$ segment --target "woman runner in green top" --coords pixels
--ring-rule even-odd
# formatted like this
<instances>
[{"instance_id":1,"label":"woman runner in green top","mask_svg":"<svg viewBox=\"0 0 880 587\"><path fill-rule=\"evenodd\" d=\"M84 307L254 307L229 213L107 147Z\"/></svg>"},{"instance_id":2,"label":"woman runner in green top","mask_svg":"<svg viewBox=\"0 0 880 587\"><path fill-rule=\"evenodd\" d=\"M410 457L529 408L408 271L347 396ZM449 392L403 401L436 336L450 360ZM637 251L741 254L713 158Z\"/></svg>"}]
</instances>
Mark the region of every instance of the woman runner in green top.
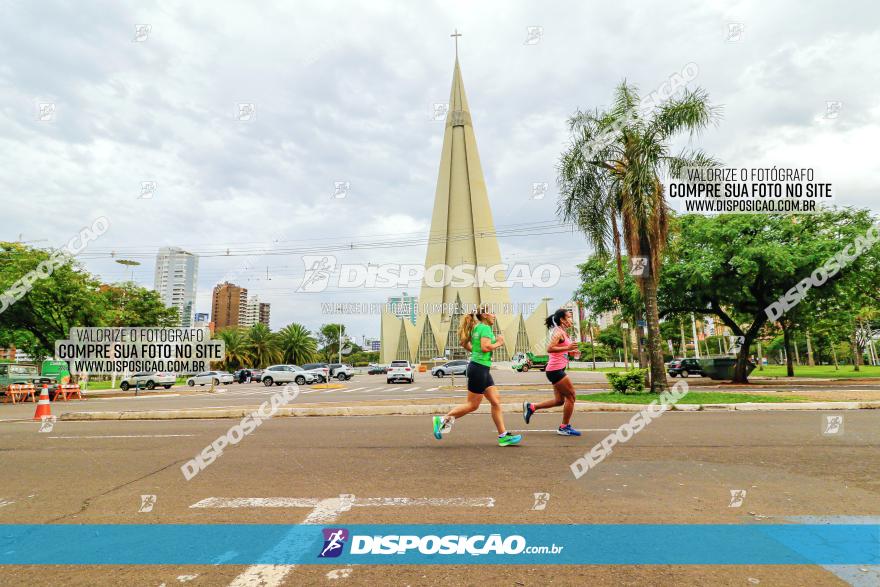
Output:
<instances>
[{"instance_id":1,"label":"woman runner in green top","mask_svg":"<svg viewBox=\"0 0 880 587\"><path fill-rule=\"evenodd\" d=\"M521 436L507 432L504 424L499 393L490 372L492 351L504 344L503 335L495 336L491 326L495 323L496 316L487 307L482 306L470 314L463 316L459 326L458 334L462 346L471 352L471 359L467 367L468 395L465 403L454 408L445 416L433 416L433 433L436 439L440 440L443 433L449 432L455 419L475 411L480 405L485 395L491 405L491 415L497 429L499 446L517 445L521 440Z\"/></svg>"}]
</instances>

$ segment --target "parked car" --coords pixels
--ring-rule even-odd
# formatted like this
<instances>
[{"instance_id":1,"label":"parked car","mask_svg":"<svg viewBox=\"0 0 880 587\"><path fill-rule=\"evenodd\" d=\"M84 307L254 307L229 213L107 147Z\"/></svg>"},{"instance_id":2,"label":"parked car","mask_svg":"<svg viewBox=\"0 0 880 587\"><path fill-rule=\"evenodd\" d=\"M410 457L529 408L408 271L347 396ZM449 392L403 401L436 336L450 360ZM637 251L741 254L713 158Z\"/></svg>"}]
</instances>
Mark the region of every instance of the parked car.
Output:
<instances>
[{"instance_id":1,"label":"parked car","mask_svg":"<svg viewBox=\"0 0 880 587\"><path fill-rule=\"evenodd\" d=\"M234 381L242 384L247 382L248 378L253 382L258 382L262 380L263 369L245 368L235 371L233 374Z\"/></svg>"},{"instance_id":2,"label":"parked car","mask_svg":"<svg viewBox=\"0 0 880 587\"><path fill-rule=\"evenodd\" d=\"M120 386L121 390L126 391L131 388L135 388L139 387L151 390L158 386L162 386L166 389L170 389L176 382L176 374L171 372L148 371L135 373L121 381Z\"/></svg>"},{"instance_id":3,"label":"parked car","mask_svg":"<svg viewBox=\"0 0 880 587\"><path fill-rule=\"evenodd\" d=\"M369 364L367 373L368 375L381 374L386 374L388 369L387 365Z\"/></svg>"},{"instance_id":4,"label":"parked car","mask_svg":"<svg viewBox=\"0 0 880 587\"><path fill-rule=\"evenodd\" d=\"M265 386L280 385L284 383L293 383L300 385L314 383L317 379L316 375L300 366L294 365L274 365L265 369L262 374L262 381Z\"/></svg>"},{"instance_id":5,"label":"parked car","mask_svg":"<svg viewBox=\"0 0 880 587\"><path fill-rule=\"evenodd\" d=\"M349 380L355 375L355 371L350 365L338 363L329 363L330 375L329 373L330 378L335 378L341 381Z\"/></svg>"},{"instance_id":6,"label":"parked car","mask_svg":"<svg viewBox=\"0 0 880 587\"><path fill-rule=\"evenodd\" d=\"M400 380L408 381L410 383L414 383L415 371L409 361L392 361L388 368L386 376L387 382L389 384L395 381Z\"/></svg>"},{"instance_id":7,"label":"parked car","mask_svg":"<svg viewBox=\"0 0 880 587\"><path fill-rule=\"evenodd\" d=\"M197 385L203 386L209 384L219 385L219 384L228 385L233 382L233 377L230 373L222 371L206 371L208 372L203 372L189 378L187 382L188 386L193 387Z\"/></svg>"},{"instance_id":8,"label":"parked car","mask_svg":"<svg viewBox=\"0 0 880 587\"><path fill-rule=\"evenodd\" d=\"M319 383L323 383L329 380L330 376L330 369L328 363L310 363L302 366L303 369L313 374Z\"/></svg>"},{"instance_id":9,"label":"parked car","mask_svg":"<svg viewBox=\"0 0 880 587\"><path fill-rule=\"evenodd\" d=\"M681 376L686 378L693 374L700 376L704 375L702 368L698 360L694 358L686 358L682 359L674 359L667 364L667 371L670 377L674 377Z\"/></svg>"},{"instance_id":10,"label":"parked car","mask_svg":"<svg viewBox=\"0 0 880 587\"><path fill-rule=\"evenodd\" d=\"M441 365L436 366L431 369L431 375L438 377L443 377L451 374L462 375L466 374L468 361L464 360L453 360Z\"/></svg>"}]
</instances>

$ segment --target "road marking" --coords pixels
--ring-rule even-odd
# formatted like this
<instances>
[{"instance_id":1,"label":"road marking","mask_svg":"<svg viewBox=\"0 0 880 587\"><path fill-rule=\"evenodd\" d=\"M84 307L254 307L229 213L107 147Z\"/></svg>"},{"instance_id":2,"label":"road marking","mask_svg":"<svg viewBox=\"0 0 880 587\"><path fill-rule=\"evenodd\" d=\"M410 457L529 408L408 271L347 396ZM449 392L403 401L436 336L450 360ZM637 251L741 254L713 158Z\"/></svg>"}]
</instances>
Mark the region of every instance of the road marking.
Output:
<instances>
[{"instance_id":1,"label":"road marking","mask_svg":"<svg viewBox=\"0 0 880 587\"><path fill-rule=\"evenodd\" d=\"M368 389L365 387L357 387L359 388L355 388L343 390L344 393L346 393L358 391L364 389Z\"/></svg>"},{"instance_id":2,"label":"road marking","mask_svg":"<svg viewBox=\"0 0 880 587\"><path fill-rule=\"evenodd\" d=\"M16 502L14 501L9 501L2 499L0 499L0 508L10 505L14 504Z\"/></svg>"},{"instance_id":3,"label":"road marking","mask_svg":"<svg viewBox=\"0 0 880 587\"><path fill-rule=\"evenodd\" d=\"M466 498L462 497L442 498L373 497L375 498L351 498L349 502L351 507L381 507L404 506L412 507L423 506L448 507L494 507L495 501L494 497ZM283 497L255 498L227 498L209 497L189 506L192 509L219 508L300 508L311 507L315 508L326 500L315 498L287 498Z\"/></svg>"},{"instance_id":4,"label":"road marking","mask_svg":"<svg viewBox=\"0 0 880 587\"><path fill-rule=\"evenodd\" d=\"M428 392L430 392L439 390L439 387L434 387L429 389L425 390Z\"/></svg>"},{"instance_id":5,"label":"road marking","mask_svg":"<svg viewBox=\"0 0 880 587\"><path fill-rule=\"evenodd\" d=\"M72 436L52 436L46 437L52 439L90 439L111 438L115 439L122 438L158 438L181 437L188 437L197 436L194 434L159 434L157 435L94 435Z\"/></svg>"},{"instance_id":6,"label":"road marking","mask_svg":"<svg viewBox=\"0 0 880 587\"><path fill-rule=\"evenodd\" d=\"M511 429L510 432L556 432L558 429ZM582 432L609 431L615 431L618 429L581 429Z\"/></svg>"},{"instance_id":7,"label":"road marking","mask_svg":"<svg viewBox=\"0 0 880 587\"><path fill-rule=\"evenodd\" d=\"M239 575L230 583L229 587L276 587L282 584L286 576L294 569L296 565L252 565ZM339 498L326 499L318 500L302 523L312 525L333 523L341 512L350 509L353 496L341 494ZM292 532L287 535L267 554L272 555L286 551L294 551L293 547L298 546Z\"/></svg>"},{"instance_id":8,"label":"road marking","mask_svg":"<svg viewBox=\"0 0 880 587\"><path fill-rule=\"evenodd\" d=\"M407 392L416 391L420 389L421 388L417 386L416 387L406 388L399 391L403 392Z\"/></svg>"}]
</instances>

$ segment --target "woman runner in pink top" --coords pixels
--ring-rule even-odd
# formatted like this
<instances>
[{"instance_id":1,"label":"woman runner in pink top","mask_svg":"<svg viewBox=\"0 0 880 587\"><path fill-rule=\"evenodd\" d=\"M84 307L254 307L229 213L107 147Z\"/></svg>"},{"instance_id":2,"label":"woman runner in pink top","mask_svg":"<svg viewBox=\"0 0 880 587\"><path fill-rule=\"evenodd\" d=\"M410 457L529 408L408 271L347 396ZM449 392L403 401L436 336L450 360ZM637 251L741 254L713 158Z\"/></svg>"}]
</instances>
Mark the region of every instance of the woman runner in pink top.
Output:
<instances>
[{"instance_id":1,"label":"woman runner in pink top","mask_svg":"<svg viewBox=\"0 0 880 587\"><path fill-rule=\"evenodd\" d=\"M574 409L576 394L573 384L565 371L569 361L569 354L575 358L579 358L578 343L572 341L565 330L573 325L571 310L559 309L546 319L546 324L550 332L547 350L549 357L545 372L548 379L553 385L554 391L554 399L538 403L524 402L523 409L524 421L528 424L535 411L557 406L564 405L562 423L557 430L557 434L569 436L581 436L580 432L571 426L570 422Z\"/></svg>"}]
</instances>

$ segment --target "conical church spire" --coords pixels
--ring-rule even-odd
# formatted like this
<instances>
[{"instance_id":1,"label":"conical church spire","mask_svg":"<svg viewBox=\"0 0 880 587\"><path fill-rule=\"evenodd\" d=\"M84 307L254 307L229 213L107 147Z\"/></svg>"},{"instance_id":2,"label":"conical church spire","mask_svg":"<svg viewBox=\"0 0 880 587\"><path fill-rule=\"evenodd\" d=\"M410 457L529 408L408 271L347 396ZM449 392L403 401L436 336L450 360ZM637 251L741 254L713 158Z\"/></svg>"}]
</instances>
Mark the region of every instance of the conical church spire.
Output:
<instances>
[{"instance_id":1,"label":"conical church spire","mask_svg":"<svg viewBox=\"0 0 880 587\"><path fill-rule=\"evenodd\" d=\"M432 218L430 240L426 257L426 270L439 264L454 267L466 264L488 268L501 262L500 250L496 239L493 220L459 62L456 57L454 68ZM419 302L422 308L427 304L453 304L458 297L466 306L485 303L500 304L510 303L506 288L476 287L456 287L452 284L441 287L435 286L440 277L427 272L421 291ZM503 272L492 277L499 282L504 279Z\"/></svg>"}]
</instances>

